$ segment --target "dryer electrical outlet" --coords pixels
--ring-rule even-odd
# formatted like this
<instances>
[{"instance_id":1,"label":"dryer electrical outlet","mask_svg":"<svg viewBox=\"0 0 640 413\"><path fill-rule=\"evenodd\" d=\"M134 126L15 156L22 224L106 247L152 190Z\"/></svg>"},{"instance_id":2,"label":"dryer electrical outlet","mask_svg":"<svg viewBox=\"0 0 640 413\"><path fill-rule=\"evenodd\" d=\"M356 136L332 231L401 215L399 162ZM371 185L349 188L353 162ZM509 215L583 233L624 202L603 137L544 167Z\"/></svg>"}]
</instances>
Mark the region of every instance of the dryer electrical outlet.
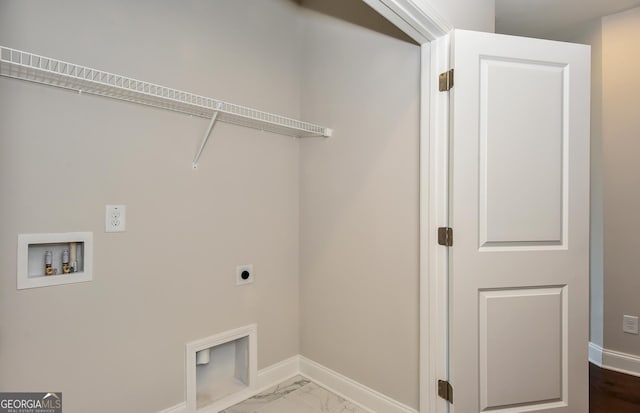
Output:
<instances>
[{"instance_id":1,"label":"dryer electrical outlet","mask_svg":"<svg viewBox=\"0 0 640 413\"><path fill-rule=\"evenodd\" d=\"M249 264L250 265L242 265L236 267L236 285L242 285L252 283L254 282L255 276L253 268L253 265Z\"/></svg>"}]
</instances>

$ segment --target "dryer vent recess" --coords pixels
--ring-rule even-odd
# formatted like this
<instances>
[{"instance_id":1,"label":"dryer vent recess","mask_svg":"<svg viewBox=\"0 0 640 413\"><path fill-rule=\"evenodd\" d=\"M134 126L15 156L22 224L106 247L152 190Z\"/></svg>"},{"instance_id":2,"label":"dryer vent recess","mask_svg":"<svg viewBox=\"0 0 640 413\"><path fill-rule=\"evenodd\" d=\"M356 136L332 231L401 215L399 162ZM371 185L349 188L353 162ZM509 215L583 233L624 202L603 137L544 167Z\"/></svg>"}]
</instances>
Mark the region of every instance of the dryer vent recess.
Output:
<instances>
[{"instance_id":1,"label":"dryer vent recess","mask_svg":"<svg viewBox=\"0 0 640 413\"><path fill-rule=\"evenodd\" d=\"M253 268L253 265L250 264L246 265L241 265L236 267L236 285L242 285L248 284L254 282L255 276Z\"/></svg>"}]
</instances>

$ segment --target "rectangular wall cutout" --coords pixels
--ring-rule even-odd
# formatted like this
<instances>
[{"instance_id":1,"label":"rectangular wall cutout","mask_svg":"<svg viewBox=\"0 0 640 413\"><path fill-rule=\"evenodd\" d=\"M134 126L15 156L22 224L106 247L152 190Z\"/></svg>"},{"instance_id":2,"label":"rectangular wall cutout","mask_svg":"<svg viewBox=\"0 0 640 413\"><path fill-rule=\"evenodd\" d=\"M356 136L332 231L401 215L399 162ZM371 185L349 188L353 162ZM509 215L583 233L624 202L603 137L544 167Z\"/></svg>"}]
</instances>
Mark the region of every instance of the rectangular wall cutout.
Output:
<instances>
[{"instance_id":1,"label":"rectangular wall cutout","mask_svg":"<svg viewBox=\"0 0 640 413\"><path fill-rule=\"evenodd\" d=\"M187 409L188 413L199 412L217 412L235 404L253 395L257 370L257 328L255 324L208 337L186 344L186 357Z\"/></svg>"},{"instance_id":2,"label":"rectangular wall cutout","mask_svg":"<svg viewBox=\"0 0 640 413\"><path fill-rule=\"evenodd\" d=\"M92 281L92 232L74 232L72 233L19 234L18 241L17 289L24 289L89 281Z\"/></svg>"}]
</instances>

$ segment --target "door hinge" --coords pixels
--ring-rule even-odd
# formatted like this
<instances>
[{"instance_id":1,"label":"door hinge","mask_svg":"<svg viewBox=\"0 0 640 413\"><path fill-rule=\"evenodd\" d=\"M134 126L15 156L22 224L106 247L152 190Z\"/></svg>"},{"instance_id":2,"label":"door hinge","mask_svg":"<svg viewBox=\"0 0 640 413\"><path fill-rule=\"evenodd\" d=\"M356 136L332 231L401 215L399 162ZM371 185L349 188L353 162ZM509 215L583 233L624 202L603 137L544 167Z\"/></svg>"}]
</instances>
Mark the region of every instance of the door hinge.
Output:
<instances>
[{"instance_id":1,"label":"door hinge","mask_svg":"<svg viewBox=\"0 0 640 413\"><path fill-rule=\"evenodd\" d=\"M452 228L448 227L439 227L438 230L438 244L441 245L445 246L449 246L449 247L453 245L453 232Z\"/></svg>"},{"instance_id":2,"label":"door hinge","mask_svg":"<svg viewBox=\"0 0 640 413\"><path fill-rule=\"evenodd\" d=\"M449 382L447 381L442 380L438 380L438 396L443 399L447 400L449 403L453 403L453 388Z\"/></svg>"},{"instance_id":3,"label":"door hinge","mask_svg":"<svg viewBox=\"0 0 640 413\"><path fill-rule=\"evenodd\" d=\"M449 71L439 74L439 91L448 91L453 87L454 83L454 69L450 69Z\"/></svg>"}]
</instances>

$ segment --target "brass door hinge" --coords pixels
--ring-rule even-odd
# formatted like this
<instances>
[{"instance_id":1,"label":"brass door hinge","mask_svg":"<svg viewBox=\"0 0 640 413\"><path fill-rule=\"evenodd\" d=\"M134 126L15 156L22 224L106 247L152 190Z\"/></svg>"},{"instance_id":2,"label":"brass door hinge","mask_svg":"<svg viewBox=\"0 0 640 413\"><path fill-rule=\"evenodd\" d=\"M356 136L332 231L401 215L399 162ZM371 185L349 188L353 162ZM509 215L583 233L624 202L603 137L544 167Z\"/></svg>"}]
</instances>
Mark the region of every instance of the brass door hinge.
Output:
<instances>
[{"instance_id":1,"label":"brass door hinge","mask_svg":"<svg viewBox=\"0 0 640 413\"><path fill-rule=\"evenodd\" d=\"M439 74L439 91L448 91L453 87L454 83L454 69L450 69L449 71Z\"/></svg>"},{"instance_id":2,"label":"brass door hinge","mask_svg":"<svg viewBox=\"0 0 640 413\"><path fill-rule=\"evenodd\" d=\"M439 227L438 230L438 244L440 245L447 246L449 247L453 245L453 232L452 228L448 227Z\"/></svg>"},{"instance_id":3,"label":"brass door hinge","mask_svg":"<svg viewBox=\"0 0 640 413\"><path fill-rule=\"evenodd\" d=\"M438 396L446 400L450 403L453 403L453 388L449 382L447 381L442 380L438 380Z\"/></svg>"}]
</instances>

